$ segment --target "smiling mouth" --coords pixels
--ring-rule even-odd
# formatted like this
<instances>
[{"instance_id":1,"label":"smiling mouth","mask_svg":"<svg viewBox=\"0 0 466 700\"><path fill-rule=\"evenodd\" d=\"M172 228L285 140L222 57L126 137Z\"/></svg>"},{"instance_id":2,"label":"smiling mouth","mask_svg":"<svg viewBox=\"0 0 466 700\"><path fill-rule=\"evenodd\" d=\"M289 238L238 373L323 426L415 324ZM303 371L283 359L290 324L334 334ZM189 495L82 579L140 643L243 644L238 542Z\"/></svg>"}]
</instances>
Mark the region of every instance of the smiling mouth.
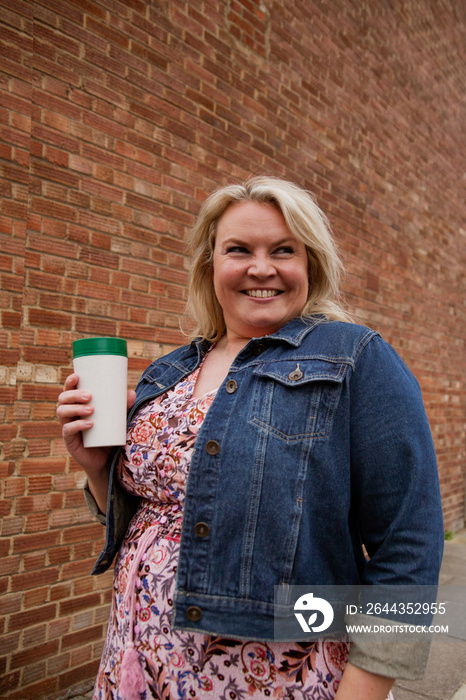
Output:
<instances>
[{"instance_id":1,"label":"smiling mouth","mask_svg":"<svg viewBox=\"0 0 466 700\"><path fill-rule=\"evenodd\" d=\"M282 292L278 290L262 289L254 289L250 290L243 290L243 293L250 297L263 298L275 297L282 293Z\"/></svg>"}]
</instances>

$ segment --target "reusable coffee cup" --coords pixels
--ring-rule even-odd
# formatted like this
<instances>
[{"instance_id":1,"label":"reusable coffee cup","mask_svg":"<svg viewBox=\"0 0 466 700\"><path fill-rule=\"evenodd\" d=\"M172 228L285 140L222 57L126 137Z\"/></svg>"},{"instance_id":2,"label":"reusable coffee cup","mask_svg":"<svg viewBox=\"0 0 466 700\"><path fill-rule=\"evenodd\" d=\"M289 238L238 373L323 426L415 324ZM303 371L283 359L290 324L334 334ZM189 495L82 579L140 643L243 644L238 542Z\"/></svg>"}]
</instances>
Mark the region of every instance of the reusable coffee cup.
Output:
<instances>
[{"instance_id":1,"label":"reusable coffee cup","mask_svg":"<svg viewBox=\"0 0 466 700\"><path fill-rule=\"evenodd\" d=\"M81 338L73 342L73 364L74 370L79 376L78 389L88 391L92 394L90 403L94 408L94 412L91 417L94 423L92 427L83 431L83 447L114 446L126 444L127 384L127 345L125 340L111 337Z\"/></svg>"}]
</instances>

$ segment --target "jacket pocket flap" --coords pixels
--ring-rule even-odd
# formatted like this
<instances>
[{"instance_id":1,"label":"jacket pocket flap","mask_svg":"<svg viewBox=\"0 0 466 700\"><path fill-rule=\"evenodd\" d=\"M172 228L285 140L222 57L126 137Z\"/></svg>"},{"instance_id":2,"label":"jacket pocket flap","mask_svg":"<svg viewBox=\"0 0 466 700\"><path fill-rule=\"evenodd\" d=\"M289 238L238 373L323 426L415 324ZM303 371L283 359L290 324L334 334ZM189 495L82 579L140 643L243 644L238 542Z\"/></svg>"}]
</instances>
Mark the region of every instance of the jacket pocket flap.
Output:
<instances>
[{"instance_id":1,"label":"jacket pocket flap","mask_svg":"<svg viewBox=\"0 0 466 700\"><path fill-rule=\"evenodd\" d=\"M338 383L342 382L349 364L342 362L336 362L320 359L304 360L287 360L264 364L259 365L254 371L254 375L273 379L284 385L290 386L299 386L311 382L329 381Z\"/></svg>"},{"instance_id":2,"label":"jacket pocket flap","mask_svg":"<svg viewBox=\"0 0 466 700\"><path fill-rule=\"evenodd\" d=\"M177 368L161 362L151 365L146 369L140 378L139 384L145 383L152 384L160 388L169 387L173 382L175 380L180 377L180 373Z\"/></svg>"}]
</instances>

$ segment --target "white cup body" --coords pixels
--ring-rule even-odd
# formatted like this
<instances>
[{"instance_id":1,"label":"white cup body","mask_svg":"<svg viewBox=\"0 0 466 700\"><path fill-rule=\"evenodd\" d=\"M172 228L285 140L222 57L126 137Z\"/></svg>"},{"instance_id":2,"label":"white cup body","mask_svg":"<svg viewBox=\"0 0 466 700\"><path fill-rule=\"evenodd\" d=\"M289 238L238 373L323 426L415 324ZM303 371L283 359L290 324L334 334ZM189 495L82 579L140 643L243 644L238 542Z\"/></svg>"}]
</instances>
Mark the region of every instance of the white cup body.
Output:
<instances>
[{"instance_id":1,"label":"white cup body","mask_svg":"<svg viewBox=\"0 0 466 700\"><path fill-rule=\"evenodd\" d=\"M74 370L79 376L78 389L88 391L92 394L90 403L94 408L94 412L91 416L94 425L83 432L83 441L84 447L91 447L124 445L126 441L127 391L127 357L114 354L94 354L75 357L73 361Z\"/></svg>"}]
</instances>

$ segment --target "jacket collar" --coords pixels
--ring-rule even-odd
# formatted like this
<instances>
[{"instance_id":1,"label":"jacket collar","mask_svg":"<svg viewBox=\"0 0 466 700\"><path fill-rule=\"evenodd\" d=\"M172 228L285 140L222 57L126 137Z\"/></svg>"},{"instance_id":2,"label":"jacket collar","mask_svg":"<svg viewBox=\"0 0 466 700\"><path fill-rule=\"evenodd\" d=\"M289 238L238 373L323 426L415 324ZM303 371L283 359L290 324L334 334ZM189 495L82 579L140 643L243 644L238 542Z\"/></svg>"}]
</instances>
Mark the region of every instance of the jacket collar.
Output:
<instances>
[{"instance_id":1,"label":"jacket collar","mask_svg":"<svg viewBox=\"0 0 466 700\"><path fill-rule=\"evenodd\" d=\"M265 340L263 339L283 341L288 343L296 347L300 346L306 336L318 325L329 321L324 314L316 314L316 315L304 317L298 317L290 321L280 328L278 331L271 335L254 338L250 340ZM205 354L211 345L210 341L199 337L192 341L190 348L196 347L200 358Z\"/></svg>"},{"instance_id":2,"label":"jacket collar","mask_svg":"<svg viewBox=\"0 0 466 700\"><path fill-rule=\"evenodd\" d=\"M318 325L327 322L327 318L322 314L312 316L295 318L283 326L275 333L269 336L269 338L284 341L296 347L300 346L306 336Z\"/></svg>"}]
</instances>

